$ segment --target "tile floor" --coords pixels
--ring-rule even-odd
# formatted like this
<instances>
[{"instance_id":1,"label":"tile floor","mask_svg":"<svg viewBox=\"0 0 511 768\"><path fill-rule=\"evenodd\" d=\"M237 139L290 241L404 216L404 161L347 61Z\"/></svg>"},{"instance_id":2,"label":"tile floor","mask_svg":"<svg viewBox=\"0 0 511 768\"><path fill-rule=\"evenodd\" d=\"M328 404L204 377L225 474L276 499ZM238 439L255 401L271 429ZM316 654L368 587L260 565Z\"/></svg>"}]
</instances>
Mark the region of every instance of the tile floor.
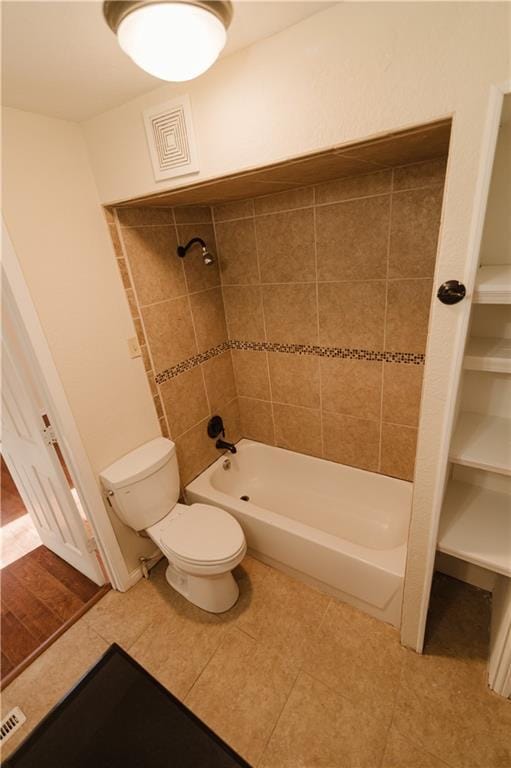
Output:
<instances>
[{"instance_id":1,"label":"tile floor","mask_svg":"<svg viewBox=\"0 0 511 768\"><path fill-rule=\"evenodd\" d=\"M4 568L17 560L21 558L41 545L41 540L29 514L26 513L0 527L0 568Z\"/></svg>"},{"instance_id":2,"label":"tile floor","mask_svg":"<svg viewBox=\"0 0 511 768\"><path fill-rule=\"evenodd\" d=\"M489 605L484 594L441 575L435 581L426 655L420 656L400 647L397 631L248 557L238 571L241 596L237 606L222 616L207 615L170 590L164 579L164 562L158 565L149 581L140 582L126 594L110 592L4 691L2 713L18 703L26 713L30 729L115 640L257 768L509 768L511 764L511 703L487 691L485 684ZM6 755L24 736L27 729L22 729L7 743Z\"/></svg>"}]
</instances>

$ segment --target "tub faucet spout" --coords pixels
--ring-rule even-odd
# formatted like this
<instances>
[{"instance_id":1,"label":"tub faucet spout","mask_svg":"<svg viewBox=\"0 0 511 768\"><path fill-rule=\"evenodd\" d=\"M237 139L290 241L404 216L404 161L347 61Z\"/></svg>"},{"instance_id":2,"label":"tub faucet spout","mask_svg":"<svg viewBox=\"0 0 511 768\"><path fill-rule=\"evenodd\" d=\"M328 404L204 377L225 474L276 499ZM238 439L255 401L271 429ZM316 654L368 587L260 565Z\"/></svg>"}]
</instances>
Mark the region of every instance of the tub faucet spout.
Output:
<instances>
[{"instance_id":1,"label":"tub faucet spout","mask_svg":"<svg viewBox=\"0 0 511 768\"><path fill-rule=\"evenodd\" d=\"M220 450L226 450L231 451L229 452L233 454L237 453L237 449L235 445L224 440L220 438L216 441L216 448Z\"/></svg>"}]
</instances>

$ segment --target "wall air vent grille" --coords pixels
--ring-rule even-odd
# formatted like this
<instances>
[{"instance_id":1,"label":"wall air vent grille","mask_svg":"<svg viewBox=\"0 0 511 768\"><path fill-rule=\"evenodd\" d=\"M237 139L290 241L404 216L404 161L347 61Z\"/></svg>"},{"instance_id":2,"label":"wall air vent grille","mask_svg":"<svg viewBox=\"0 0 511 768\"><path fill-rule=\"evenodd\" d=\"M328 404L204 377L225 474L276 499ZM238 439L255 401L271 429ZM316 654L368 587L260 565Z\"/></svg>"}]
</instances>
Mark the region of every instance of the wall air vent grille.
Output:
<instances>
[{"instance_id":1,"label":"wall air vent grille","mask_svg":"<svg viewBox=\"0 0 511 768\"><path fill-rule=\"evenodd\" d=\"M21 727L26 720L25 716L19 707L15 707L2 719L0 727L0 743L3 744Z\"/></svg>"},{"instance_id":2,"label":"wall air vent grille","mask_svg":"<svg viewBox=\"0 0 511 768\"><path fill-rule=\"evenodd\" d=\"M144 120L149 149L155 178L157 181L193 173L199 171L190 102L188 96L182 96L171 101L163 103L144 111Z\"/></svg>"}]
</instances>

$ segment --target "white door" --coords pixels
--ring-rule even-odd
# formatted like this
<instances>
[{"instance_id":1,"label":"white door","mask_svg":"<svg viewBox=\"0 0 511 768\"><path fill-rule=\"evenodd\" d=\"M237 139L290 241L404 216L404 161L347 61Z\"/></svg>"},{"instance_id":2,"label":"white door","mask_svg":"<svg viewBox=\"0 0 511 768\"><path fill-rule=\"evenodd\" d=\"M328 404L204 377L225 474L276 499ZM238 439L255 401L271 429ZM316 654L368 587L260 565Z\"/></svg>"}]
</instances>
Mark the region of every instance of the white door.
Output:
<instances>
[{"instance_id":1,"label":"white door","mask_svg":"<svg viewBox=\"0 0 511 768\"><path fill-rule=\"evenodd\" d=\"M106 583L104 577L85 530L83 521L56 452L51 428L45 427L45 407L40 389L23 354L23 346L17 335L12 318L4 315L2 346L2 455L44 545L99 585Z\"/></svg>"}]
</instances>

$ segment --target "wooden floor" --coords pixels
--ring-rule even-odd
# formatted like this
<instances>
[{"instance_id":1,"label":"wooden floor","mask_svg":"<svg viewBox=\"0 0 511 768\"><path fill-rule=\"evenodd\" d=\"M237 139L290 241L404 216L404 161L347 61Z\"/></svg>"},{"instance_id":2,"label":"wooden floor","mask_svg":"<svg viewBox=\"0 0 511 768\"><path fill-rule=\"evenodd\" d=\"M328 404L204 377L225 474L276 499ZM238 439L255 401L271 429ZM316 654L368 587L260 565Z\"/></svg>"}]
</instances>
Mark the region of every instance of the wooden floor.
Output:
<instances>
[{"instance_id":1,"label":"wooden floor","mask_svg":"<svg viewBox=\"0 0 511 768\"><path fill-rule=\"evenodd\" d=\"M0 570L1 590L1 684L3 688L73 623L110 589L110 585L98 586L44 546L41 546Z\"/></svg>"}]
</instances>

